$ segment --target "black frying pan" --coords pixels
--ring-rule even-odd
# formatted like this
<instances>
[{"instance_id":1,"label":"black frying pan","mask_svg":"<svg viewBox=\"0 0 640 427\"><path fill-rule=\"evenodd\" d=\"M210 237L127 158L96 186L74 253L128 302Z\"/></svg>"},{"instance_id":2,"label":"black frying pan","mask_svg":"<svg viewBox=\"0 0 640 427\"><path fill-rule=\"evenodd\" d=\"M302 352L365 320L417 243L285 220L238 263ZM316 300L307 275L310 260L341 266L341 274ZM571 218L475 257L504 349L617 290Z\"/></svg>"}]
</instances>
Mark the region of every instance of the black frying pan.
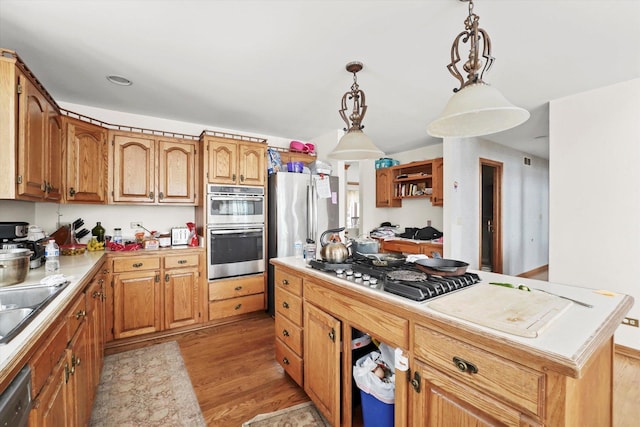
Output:
<instances>
[{"instance_id":1,"label":"black frying pan","mask_svg":"<svg viewBox=\"0 0 640 427\"><path fill-rule=\"evenodd\" d=\"M456 260L437 258L430 258L426 259L417 259L415 262L419 269L429 274L443 276L457 276L465 273L469 264L465 262Z\"/></svg>"}]
</instances>

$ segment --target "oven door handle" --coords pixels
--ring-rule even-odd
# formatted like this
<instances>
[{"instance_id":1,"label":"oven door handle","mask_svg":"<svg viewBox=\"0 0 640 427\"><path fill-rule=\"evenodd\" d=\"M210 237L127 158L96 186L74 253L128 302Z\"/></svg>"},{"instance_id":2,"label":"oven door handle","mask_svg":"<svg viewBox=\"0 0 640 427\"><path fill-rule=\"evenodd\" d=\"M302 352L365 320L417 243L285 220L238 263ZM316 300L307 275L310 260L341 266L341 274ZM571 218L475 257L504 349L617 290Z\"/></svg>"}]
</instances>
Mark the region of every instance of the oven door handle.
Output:
<instances>
[{"instance_id":1,"label":"oven door handle","mask_svg":"<svg viewBox=\"0 0 640 427\"><path fill-rule=\"evenodd\" d=\"M228 201L226 200L238 201L242 201L249 200L247 201L263 200L265 196L225 196L210 194L209 197L212 200L221 200Z\"/></svg>"},{"instance_id":2,"label":"oven door handle","mask_svg":"<svg viewBox=\"0 0 640 427\"><path fill-rule=\"evenodd\" d=\"M249 229L238 229L230 230L226 229L224 230L220 230L210 229L210 233L213 234L237 234L242 233L259 232L263 232L263 228L253 228Z\"/></svg>"}]
</instances>

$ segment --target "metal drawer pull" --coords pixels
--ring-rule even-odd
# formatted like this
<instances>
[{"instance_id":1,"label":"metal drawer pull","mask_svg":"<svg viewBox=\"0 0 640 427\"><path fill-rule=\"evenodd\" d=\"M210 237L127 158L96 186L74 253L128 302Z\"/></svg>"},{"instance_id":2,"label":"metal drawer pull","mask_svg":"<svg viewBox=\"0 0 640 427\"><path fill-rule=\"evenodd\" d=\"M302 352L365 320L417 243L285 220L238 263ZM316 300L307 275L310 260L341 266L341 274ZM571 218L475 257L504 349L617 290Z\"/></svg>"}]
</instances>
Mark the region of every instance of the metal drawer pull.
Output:
<instances>
[{"instance_id":1,"label":"metal drawer pull","mask_svg":"<svg viewBox=\"0 0 640 427\"><path fill-rule=\"evenodd\" d=\"M178 264L185 264L189 261L186 260L178 260Z\"/></svg>"},{"instance_id":2,"label":"metal drawer pull","mask_svg":"<svg viewBox=\"0 0 640 427\"><path fill-rule=\"evenodd\" d=\"M290 335L288 331L285 328L282 332L283 336L288 337Z\"/></svg>"},{"instance_id":3,"label":"metal drawer pull","mask_svg":"<svg viewBox=\"0 0 640 427\"><path fill-rule=\"evenodd\" d=\"M86 316L86 312L85 310L81 310L77 312L75 316L76 318L77 319L81 319L79 318L84 317Z\"/></svg>"},{"instance_id":4,"label":"metal drawer pull","mask_svg":"<svg viewBox=\"0 0 640 427\"><path fill-rule=\"evenodd\" d=\"M242 290L243 287L242 286L238 286L234 288L235 291L239 291Z\"/></svg>"},{"instance_id":5,"label":"metal drawer pull","mask_svg":"<svg viewBox=\"0 0 640 427\"><path fill-rule=\"evenodd\" d=\"M143 263L139 262L141 263L134 263L132 266L132 267L137 268L142 267L143 265Z\"/></svg>"},{"instance_id":6,"label":"metal drawer pull","mask_svg":"<svg viewBox=\"0 0 640 427\"><path fill-rule=\"evenodd\" d=\"M286 301L284 302L283 302L282 306L286 309L290 308L289 307L289 305Z\"/></svg>"},{"instance_id":7,"label":"metal drawer pull","mask_svg":"<svg viewBox=\"0 0 640 427\"><path fill-rule=\"evenodd\" d=\"M283 285L288 285L289 283L287 279L283 279L282 282Z\"/></svg>"},{"instance_id":8,"label":"metal drawer pull","mask_svg":"<svg viewBox=\"0 0 640 427\"><path fill-rule=\"evenodd\" d=\"M462 372L467 372L471 374L475 374L478 373L478 368L473 364L458 357L453 357L453 361L457 368Z\"/></svg>"},{"instance_id":9,"label":"metal drawer pull","mask_svg":"<svg viewBox=\"0 0 640 427\"><path fill-rule=\"evenodd\" d=\"M290 363L288 359L289 358L284 357L283 360L282 360L285 365L289 365Z\"/></svg>"},{"instance_id":10,"label":"metal drawer pull","mask_svg":"<svg viewBox=\"0 0 640 427\"><path fill-rule=\"evenodd\" d=\"M242 306L241 302L239 305L238 303L235 307L235 310L239 310Z\"/></svg>"}]
</instances>

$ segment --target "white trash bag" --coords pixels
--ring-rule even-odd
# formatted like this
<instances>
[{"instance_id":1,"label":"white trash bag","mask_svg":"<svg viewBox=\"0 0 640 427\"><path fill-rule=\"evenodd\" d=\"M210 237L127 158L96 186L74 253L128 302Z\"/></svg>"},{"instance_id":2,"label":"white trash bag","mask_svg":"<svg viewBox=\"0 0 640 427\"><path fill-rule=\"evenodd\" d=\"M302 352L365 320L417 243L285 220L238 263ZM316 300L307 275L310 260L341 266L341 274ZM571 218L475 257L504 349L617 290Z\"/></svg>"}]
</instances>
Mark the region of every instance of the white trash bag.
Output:
<instances>
[{"instance_id":1,"label":"white trash bag","mask_svg":"<svg viewBox=\"0 0 640 427\"><path fill-rule=\"evenodd\" d=\"M354 379L359 389L375 397L380 401L389 404L393 404L395 395L394 350L382 342L379 347L380 351L373 351L357 360L353 370Z\"/></svg>"}]
</instances>

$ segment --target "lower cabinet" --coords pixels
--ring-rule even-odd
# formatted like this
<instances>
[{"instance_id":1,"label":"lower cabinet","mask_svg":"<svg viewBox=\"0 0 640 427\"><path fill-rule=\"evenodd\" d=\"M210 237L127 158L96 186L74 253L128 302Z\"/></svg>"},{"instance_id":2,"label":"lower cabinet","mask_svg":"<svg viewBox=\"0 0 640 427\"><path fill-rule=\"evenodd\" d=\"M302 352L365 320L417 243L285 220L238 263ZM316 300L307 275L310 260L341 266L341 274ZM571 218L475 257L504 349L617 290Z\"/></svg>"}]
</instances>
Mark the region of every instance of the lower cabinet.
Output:
<instances>
[{"instance_id":1,"label":"lower cabinet","mask_svg":"<svg viewBox=\"0 0 640 427\"><path fill-rule=\"evenodd\" d=\"M108 299L111 309L106 323L112 323L112 333L108 335L108 340L128 338L196 324L203 322L201 289L201 265L200 258L203 251L183 251L165 254L112 256L111 295Z\"/></svg>"},{"instance_id":2,"label":"lower cabinet","mask_svg":"<svg viewBox=\"0 0 640 427\"><path fill-rule=\"evenodd\" d=\"M340 321L330 315L310 304L306 304L304 311L304 328L305 332L304 349L305 358L304 363L304 390L318 408L333 426L341 425L340 399L341 395L341 346Z\"/></svg>"},{"instance_id":3,"label":"lower cabinet","mask_svg":"<svg viewBox=\"0 0 640 427\"><path fill-rule=\"evenodd\" d=\"M222 279L209 282L208 291L209 320L215 320L252 312L263 310L265 309L265 276L263 272L259 274Z\"/></svg>"},{"instance_id":4,"label":"lower cabinet","mask_svg":"<svg viewBox=\"0 0 640 427\"><path fill-rule=\"evenodd\" d=\"M66 312L55 321L45 336L43 344L30 360L29 364L32 370L32 396L33 402L29 422L31 427L50 426L78 426L87 425L90 418L96 389L99 380L104 350L104 301L100 294L105 284L100 272L90 282L86 289L71 302Z\"/></svg>"}]
</instances>

